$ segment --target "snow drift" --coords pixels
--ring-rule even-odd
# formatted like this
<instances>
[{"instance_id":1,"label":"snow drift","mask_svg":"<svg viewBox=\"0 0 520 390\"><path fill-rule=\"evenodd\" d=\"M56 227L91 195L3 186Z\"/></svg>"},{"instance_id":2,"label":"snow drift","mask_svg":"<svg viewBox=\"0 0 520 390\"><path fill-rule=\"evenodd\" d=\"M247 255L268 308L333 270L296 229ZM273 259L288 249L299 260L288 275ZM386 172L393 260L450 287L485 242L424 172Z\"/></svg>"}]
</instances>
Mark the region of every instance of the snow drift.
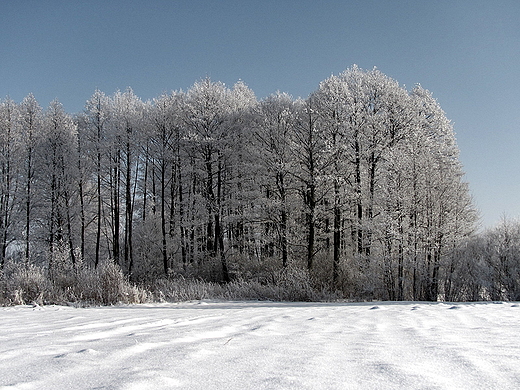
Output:
<instances>
[{"instance_id":1,"label":"snow drift","mask_svg":"<svg viewBox=\"0 0 520 390\"><path fill-rule=\"evenodd\" d=\"M514 303L447 304L443 303L372 303L368 304L332 303L212 302L202 301L179 304L157 304L80 309L56 306L39 307L19 306L0 309L0 389L7 389L244 389L450 389L511 389L520 387L520 306Z\"/></svg>"}]
</instances>

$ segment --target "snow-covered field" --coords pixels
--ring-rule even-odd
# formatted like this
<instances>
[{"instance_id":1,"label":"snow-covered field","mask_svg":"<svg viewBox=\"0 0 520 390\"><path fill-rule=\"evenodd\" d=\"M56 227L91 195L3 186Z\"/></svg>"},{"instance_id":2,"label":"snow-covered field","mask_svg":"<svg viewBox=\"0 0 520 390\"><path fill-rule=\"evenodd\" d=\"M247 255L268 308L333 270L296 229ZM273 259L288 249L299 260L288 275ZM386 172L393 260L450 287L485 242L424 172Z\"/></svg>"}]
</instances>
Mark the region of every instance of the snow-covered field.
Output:
<instances>
[{"instance_id":1,"label":"snow-covered field","mask_svg":"<svg viewBox=\"0 0 520 390\"><path fill-rule=\"evenodd\" d=\"M60 306L37 307L23 306L0 308L0 389L7 389L330 389L520 389L520 306L514 303L447 304L443 303L381 303L359 304L315 303L204 302L177 304L158 304L80 309Z\"/></svg>"}]
</instances>

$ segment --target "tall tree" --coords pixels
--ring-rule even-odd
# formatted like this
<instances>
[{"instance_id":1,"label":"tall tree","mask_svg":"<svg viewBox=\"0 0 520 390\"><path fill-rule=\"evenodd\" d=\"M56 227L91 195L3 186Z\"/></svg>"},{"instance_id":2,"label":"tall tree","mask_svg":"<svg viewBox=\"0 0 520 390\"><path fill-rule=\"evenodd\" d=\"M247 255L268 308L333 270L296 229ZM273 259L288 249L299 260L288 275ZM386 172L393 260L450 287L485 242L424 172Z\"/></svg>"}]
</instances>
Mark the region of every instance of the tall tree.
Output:
<instances>
[{"instance_id":1,"label":"tall tree","mask_svg":"<svg viewBox=\"0 0 520 390\"><path fill-rule=\"evenodd\" d=\"M25 264L28 265L31 259L31 239L33 209L34 209L33 195L35 180L35 149L38 137L41 135L42 117L42 110L40 106L33 95L29 93L23 100L20 106L21 124L24 162L23 175L25 177L24 190L24 198L25 226L24 230L25 234L24 240L25 254Z\"/></svg>"},{"instance_id":2,"label":"tall tree","mask_svg":"<svg viewBox=\"0 0 520 390\"><path fill-rule=\"evenodd\" d=\"M134 225L135 193L140 172L139 146L143 119L143 102L135 95L131 89L127 89L124 93L118 92L113 96L113 130L115 133L116 141L114 153L117 157L116 171L115 175L123 178L124 220L124 229L123 264L131 275L134 265L133 236Z\"/></svg>"},{"instance_id":3,"label":"tall tree","mask_svg":"<svg viewBox=\"0 0 520 390\"><path fill-rule=\"evenodd\" d=\"M276 246L281 256L281 263L284 268L288 266L289 242L289 220L290 206L289 202L290 192L295 186L290 184L293 179L292 172L293 158L291 154L291 140L295 125L296 115L293 99L287 94L278 93L270 96L259 103L256 129L254 133L256 141L255 146L255 153L259 166L259 173L263 179L261 184L264 192L265 216L265 231L267 235L272 231L276 232Z\"/></svg>"},{"instance_id":4,"label":"tall tree","mask_svg":"<svg viewBox=\"0 0 520 390\"><path fill-rule=\"evenodd\" d=\"M40 173L41 183L45 185L42 189L42 195L48 205L46 223L48 227L47 235L51 262L53 257L55 249L63 245L68 247L68 252L72 263L76 264L76 259L73 226L73 218L75 217L74 204L76 196L75 183L78 176L75 153L76 155L77 135L76 128L70 116L66 114L62 106L58 101L54 100L44 114L42 137L40 144L40 156L42 169Z\"/></svg>"},{"instance_id":5,"label":"tall tree","mask_svg":"<svg viewBox=\"0 0 520 390\"><path fill-rule=\"evenodd\" d=\"M18 185L20 167L18 158L20 154L19 112L18 107L11 99L8 98L0 103L0 269L3 268L7 253L7 249L11 242L17 239L14 229L16 222L16 213L15 208L17 204L17 196L16 192Z\"/></svg>"},{"instance_id":6,"label":"tall tree","mask_svg":"<svg viewBox=\"0 0 520 390\"><path fill-rule=\"evenodd\" d=\"M333 235L332 284L336 286L339 281L340 271L341 249L344 241L342 223L344 210L352 197L352 188L348 188L343 184L352 182L352 176L355 171L355 178L358 182L360 178L360 161L359 142L357 134L348 135L347 124L355 122L356 118L351 113L352 98L345 83L338 76L332 76L320 83L319 89L315 92L311 96L317 115L316 124L318 131L322 135L327 153L326 159L330 161L329 168L326 173L332 187L331 194L329 198L332 205ZM352 172L348 167L347 163L351 157L352 152L348 148L349 142L354 144L354 161L356 169ZM359 198L359 187L355 186L356 193L355 199Z\"/></svg>"},{"instance_id":7,"label":"tall tree","mask_svg":"<svg viewBox=\"0 0 520 390\"><path fill-rule=\"evenodd\" d=\"M325 199L327 190L325 175L332 161L327 158L327 153L323 137L317 125L317 114L312 94L306 101L298 101L298 115L292 138L292 148L293 158L298 167L295 171L294 175L301 184L299 192L304 204L305 214L306 244L306 261L308 271L313 268L315 256L321 248L316 243L318 221L324 218L322 205Z\"/></svg>"},{"instance_id":8,"label":"tall tree","mask_svg":"<svg viewBox=\"0 0 520 390\"><path fill-rule=\"evenodd\" d=\"M205 202L207 222L205 236L206 250L210 258L220 258L222 280L226 281L230 280L224 237L226 232L223 220L225 209L225 201L233 178L230 154L235 139L234 134L237 130L235 113L243 96L243 89L238 88L234 91L227 88L224 84L212 81L208 78L196 83L187 91L183 109L183 119L191 151L192 161L198 165L201 193Z\"/></svg>"},{"instance_id":9,"label":"tall tree","mask_svg":"<svg viewBox=\"0 0 520 390\"><path fill-rule=\"evenodd\" d=\"M463 170L458 158L459 153L451 123L446 117L444 112L429 91L417 86L412 93L417 105L421 135L423 137L425 150L423 163L426 171L424 189L423 222L423 246L425 254L424 272L425 278L421 283L421 290L417 292L426 300L436 300L440 292L441 272L445 252L453 247L452 243L466 237L472 232L476 219L476 213L473 207L467 187L462 180L463 176Z\"/></svg>"},{"instance_id":10,"label":"tall tree","mask_svg":"<svg viewBox=\"0 0 520 390\"><path fill-rule=\"evenodd\" d=\"M86 103L82 122L83 126L80 127L79 132L85 135L80 135L80 139L85 141L84 153L94 168L94 176L95 198L96 209L93 218L95 222L95 233L94 264L96 268L100 262L101 254L101 243L103 231L104 211L103 205L107 202L103 189L104 185L108 180L108 175L104 167L110 163L108 152L108 143L110 139L108 135L111 105L109 98L102 92L97 89ZM115 254L118 252L113 248L114 260L116 260ZM112 172L111 166L109 171Z\"/></svg>"},{"instance_id":11,"label":"tall tree","mask_svg":"<svg viewBox=\"0 0 520 390\"><path fill-rule=\"evenodd\" d=\"M171 265L169 261L170 257L168 250L168 239L174 239L177 233L175 228L176 204L180 207L178 211L179 219L178 224L180 229L182 262L186 264L185 232L184 228L182 175L181 171L182 167L180 152L180 144L181 132L179 120L179 103L180 95L175 94L169 95L165 94L154 100L151 115L151 144L150 149L151 153L153 184L157 178L159 190L155 191L155 183L153 187L153 205L159 207L160 215L162 264L164 272L167 275Z\"/></svg>"}]
</instances>

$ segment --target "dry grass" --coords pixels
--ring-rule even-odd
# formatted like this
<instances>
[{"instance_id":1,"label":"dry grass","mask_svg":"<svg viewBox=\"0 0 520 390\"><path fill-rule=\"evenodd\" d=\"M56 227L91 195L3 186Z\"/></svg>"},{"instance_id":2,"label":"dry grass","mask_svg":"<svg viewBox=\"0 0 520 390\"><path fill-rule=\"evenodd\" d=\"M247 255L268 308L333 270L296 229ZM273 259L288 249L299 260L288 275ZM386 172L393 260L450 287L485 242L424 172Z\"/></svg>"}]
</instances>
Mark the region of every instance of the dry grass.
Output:
<instances>
[{"instance_id":1,"label":"dry grass","mask_svg":"<svg viewBox=\"0 0 520 390\"><path fill-rule=\"evenodd\" d=\"M55 265L53 271L32 265L28 266L18 263L7 263L0 273L0 305L39 304L64 304L80 306L96 305L135 304L149 302L175 302L208 299L239 300L306 301L323 301L339 299L337 295L324 291L319 291L313 288L309 275L304 270L288 269L275 273L269 282L254 280L235 280L227 284L223 284L179 277L157 280L144 286L139 286L130 282L118 265L107 261L96 268L81 266L76 267Z\"/></svg>"}]
</instances>

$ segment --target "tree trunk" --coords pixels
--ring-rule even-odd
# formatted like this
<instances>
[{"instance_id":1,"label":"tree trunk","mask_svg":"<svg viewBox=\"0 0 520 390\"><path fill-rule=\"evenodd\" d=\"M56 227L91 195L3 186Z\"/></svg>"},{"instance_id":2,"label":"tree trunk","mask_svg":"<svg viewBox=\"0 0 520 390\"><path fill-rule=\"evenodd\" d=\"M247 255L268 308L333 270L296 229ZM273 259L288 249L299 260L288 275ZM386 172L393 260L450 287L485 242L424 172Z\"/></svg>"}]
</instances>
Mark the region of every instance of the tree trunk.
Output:
<instances>
[{"instance_id":1,"label":"tree trunk","mask_svg":"<svg viewBox=\"0 0 520 390\"><path fill-rule=\"evenodd\" d=\"M287 225L288 221L287 204L287 197L285 185L284 180L284 172L277 172L277 184L280 196L281 206L281 212L280 219L281 217L280 228L280 247L282 254L282 267L286 268L288 264L288 248Z\"/></svg>"},{"instance_id":2,"label":"tree trunk","mask_svg":"<svg viewBox=\"0 0 520 390\"><path fill-rule=\"evenodd\" d=\"M179 225L180 229L181 251L181 257L184 268L188 267L187 266L187 242L186 244L187 236L185 222L185 208L183 196L183 188L182 177L180 156L178 154L177 158L178 176L177 174L178 189L179 211Z\"/></svg>"},{"instance_id":3,"label":"tree trunk","mask_svg":"<svg viewBox=\"0 0 520 390\"><path fill-rule=\"evenodd\" d=\"M131 177L132 179L131 170L132 159L131 157L130 142L128 140L126 146L126 163L125 198L125 230L124 245L125 243L124 258L125 264L128 268L128 273L131 274L133 270L133 247L132 243L133 227L133 211ZM130 136L130 130L127 129L127 136Z\"/></svg>"},{"instance_id":4,"label":"tree trunk","mask_svg":"<svg viewBox=\"0 0 520 390\"><path fill-rule=\"evenodd\" d=\"M3 151L5 162L2 166L2 176L4 183L4 191L1 196L0 210L1 214L0 226L1 230L0 267L0 271L4 267L8 243L8 232L10 224L11 199L12 195L11 190L11 156L12 136L11 132L12 124L11 103L7 102L7 111L6 142Z\"/></svg>"},{"instance_id":5,"label":"tree trunk","mask_svg":"<svg viewBox=\"0 0 520 390\"><path fill-rule=\"evenodd\" d=\"M212 163L211 158L212 156L211 151L206 151L206 172L207 176L206 189L208 219L206 231L206 247L207 251L211 257L215 257L215 248L213 239L214 237L214 231L213 227L214 219L214 214L213 209L214 207L215 197L213 189L213 180Z\"/></svg>"},{"instance_id":6,"label":"tree trunk","mask_svg":"<svg viewBox=\"0 0 520 390\"><path fill-rule=\"evenodd\" d=\"M334 205L333 236L333 285L336 286L338 282L339 278L340 258L341 234L340 226L341 220L340 197L340 184L336 179L334 182Z\"/></svg>"},{"instance_id":7,"label":"tree trunk","mask_svg":"<svg viewBox=\"0 0 520 390\"><path fill-rule=\"evenodd\" d=\"M215 216L215 255L217 252L221 254L220 255L222 270L222 276L224 282L229 282L230 278L224 248L224 240L223 242L224 235L221 218L222 208L222 185L223 187L222 178L222 156L219 152L218 160L217 183L217 192Z\"/></svg>"},{"instance_id":8,"label":"tree trunk","mask_svg":"<svg viewBox=\"0 0 520 390\"><path fill-rule=\"evenodd\" d=\"M363 254L363 215L362 192L361 165L361 148L360 143L358 139L358 131L356 131L355 136L354 144L355 158L355 180L356 202L356 245L358 254Z\"/></svg>"},{"instance_id":9,"label":"tree trunk","mask_svg":"<svg viewBox=\"0 0 520 390\"><path fill-rule=\"evenodd\" d=\"M308 210L306 218L308 230L307 237L307 269L310 270L312 269L313 265L315 241L315 193L315 189L312 184L308 190L309 194Z\"/></svg>"},{"instance_id":10,"label":"tree trunk","mask_svg":"<svg viewBox=\"0 0 520 390\"><path fill-rule=\"evenodd\" d=\"M113 231L112 249L113 259L115 263L121 266L120 259L120 197L119 195L120 191L119 187L120 183L120 152L117 150L115 164L113 168L112 176L111 181L112 189L111 193L112 201L111 199L112 205L111 211L112 215L112 233Z\"/></svg>"},{"instance_id":11,"label":"tree trunk","mask_svg":"<svg viewBox=\"0 0 520 390\"><path fill-rule=\"evenodd\" d=\"M71 261L74 267L75 267L76 263L76 257L75 250L73 242L72 221L71 213L70 210L69 195L67 191L66 190L64 194L65 200L66 221L67 231L67 238L69 249L69 253Z\"/></svg>"},{"instance_id":12,"label":"tree trunk","mask_svg":"<svg viewBox=\"0 0 520 390\"><path fill-rule=\"evenodd\" d=\"M32 197L31 186L33 177L32 158L32 147L29 147L28 151L27 162L27 170L26 193L26 212L25 231L26 235L25 240L25 263L27 267L29 265L30 257L30 226L32 201ZM29 142L32 142L31 138Z\"/></svg>"},{"instance_id":13,"label":"tree trunk","mask_svg":"<svg viewBox=\"0 0 520 390\"><path fill-rule=\"evenodd\" d=\"M168 275L168 271L169 267L168 262L167 245L166 234L167 236L166 225L166 214L165 205L166 201L165 197L166 193L166 186L167 184L165 179L166 177L165 173L166 167L166 163L163 157L161 164L161 184L160 182L161 200L160 210L161 218L161 228L162 244L161 248L162 254L163 269L166 276Z\"/></svg>"},{"instance_id":14,"label":"tree trunk","mask_svg":"<svg viewBox=\"0 0 520 390\"><path fill-rule=\"evenodd\" d=\"M97 197L96 228L95 255L95 261L94 265L96 269L99 264L100 258L101 233L102 211L102 194L101 190L102 188L101 165L102 156L101 155L101 129L99 114L98 112L97 117L98 124L97 122L96 147L97 151L96 160L96 193Z\"/></svg>"}]
</instances>

